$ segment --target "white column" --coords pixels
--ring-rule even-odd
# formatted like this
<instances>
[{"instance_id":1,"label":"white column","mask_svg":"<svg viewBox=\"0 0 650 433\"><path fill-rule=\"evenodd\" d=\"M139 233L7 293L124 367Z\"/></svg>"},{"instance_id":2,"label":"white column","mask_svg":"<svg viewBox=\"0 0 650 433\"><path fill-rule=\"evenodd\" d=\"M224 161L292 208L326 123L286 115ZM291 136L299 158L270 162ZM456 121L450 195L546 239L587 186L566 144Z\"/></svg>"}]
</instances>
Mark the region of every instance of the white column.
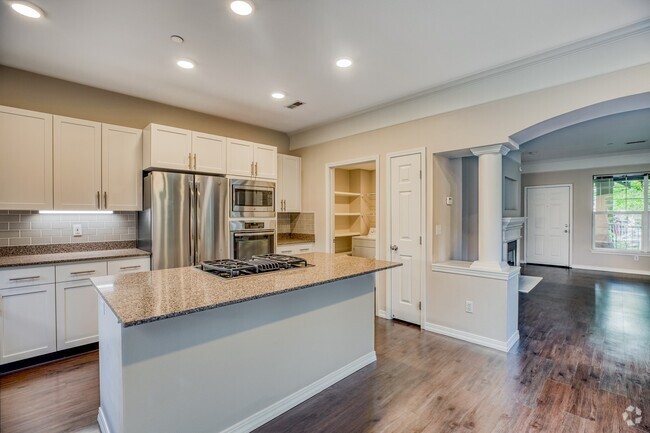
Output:
<instances>
[{"instance_id":1,"label":"white column","mask_svg":"<svg viewBox=\"0 0 650 433\"><path fill-rule=\"evenodd\" d=\"M478 180L479 178L478 193L478 220L479 224L478 233L479 256L478 260L472 263L471 268L476 269L502 272L510 267L502 260L502 175L502 157L507 154L509 150L506 146L500 144L471 149L472 153L479 157Z\"/></svg>"}]
</instances>

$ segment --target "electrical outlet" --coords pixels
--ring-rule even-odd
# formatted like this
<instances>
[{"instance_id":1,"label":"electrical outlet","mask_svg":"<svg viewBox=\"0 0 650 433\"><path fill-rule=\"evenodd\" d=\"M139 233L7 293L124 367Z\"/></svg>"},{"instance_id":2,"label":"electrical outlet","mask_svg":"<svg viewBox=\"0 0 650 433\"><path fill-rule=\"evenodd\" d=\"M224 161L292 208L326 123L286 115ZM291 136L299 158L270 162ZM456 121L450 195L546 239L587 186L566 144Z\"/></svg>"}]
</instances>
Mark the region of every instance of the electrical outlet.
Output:
<instances>
[{"instance_id":1,"label":"electrical outlet","mask_svg":"<svg viewBox=\"0 0 650 433\"><path fill-rule=\"evenodd\" d=\"M465 309L466 313L473 313L473 301L466 301L465 305Z\"/></svg>"},{"instance_id":2,"label":"electrical outlet","mask_svg":"<svg viewBox=\"0 0 650 433\"><path fill-rule=\"evenodd\" d=\"M639 261L639 255L634 255L634 261Z\"/></svg>"},{"instance_id":3,"label":"electrical outlet","mask_svg":"<svg viewBox=\"0 0 650 433\"><path fill-rule=\"evenodd\" d=\"M450 206L453 205L453 197L449 196L447 196L446 199L446 205Z\"/></svg>"},{"instance_id":4,"label":"electrical outlet","mask_svg":"<svg viewBox=\"0 0 650 433\"><path fill-rule=\"evenodd\" d=\"M79 237L83 235L82 229L82 225L80 224L73 224L73 236L75 237Z\"/></svg>"}]
</instances>

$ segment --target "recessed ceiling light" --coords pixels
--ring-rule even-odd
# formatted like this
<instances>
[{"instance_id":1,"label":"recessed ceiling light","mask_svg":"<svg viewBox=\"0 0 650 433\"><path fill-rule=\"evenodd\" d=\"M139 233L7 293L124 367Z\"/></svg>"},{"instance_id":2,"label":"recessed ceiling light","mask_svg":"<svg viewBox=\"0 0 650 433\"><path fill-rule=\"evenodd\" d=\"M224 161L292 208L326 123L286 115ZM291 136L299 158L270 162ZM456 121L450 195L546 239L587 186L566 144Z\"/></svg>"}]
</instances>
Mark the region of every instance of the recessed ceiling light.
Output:
<instances>
[{"instance_id":1,"label":"recessed ceiling light","mask_svg":"<svg viewBox=\"0 0 650 433\"><path fill-rule=\"evenodd\" d=\"M9 1L10 5L14 11L22 15L27 17L36 19L42 17L44 14L43 10L36 6L31 3L23 1Z\"/></svg>"},{"instance_id":2,"label":"recessed ceiling light","mask_svg":"<svg viewBox=\"0 0 650 433\"><path fill-rule=\"evenodd\" d=\"M177 44L181 44L185 41L184 40L181 36L177 35L172 35L170 38L172 42L179 43Z\"/></svg>"},{"instance_id":3,"label":"recessed ceiling light","mask_svg":"<svg viewBox=\"0 0 650 433\"><path fill-rule=\"evenodd\" d=\"M336 66L340 67L341 68L347 68L351 66L352 64L352 60L347 58L341 58L336 61Z\"/></svg>"},{"instance_id":4,"label":"recessed ceiling light","mask_svg":"<svg viewBox=\"0 0 650 433\"><path fill-rule=\"evenodd\" d=\"M282 92L274 92L270 95L275 99L284 99L286 95Z\"/></svg>"},{"instance_id":5,"label":"recessed ceiling light","mask_svg":"<svg viewBox=\"0 0 650 433\"><path fill-rule=\"evenodd\" d=\"M244 16L250 15L253 12L254 8L252 1L244 0L236 0L231 2L230 7L233 12L239 15Z\"/></svg>"},{"instance_id":6,"label":"recessed ceiling light","mask_svg":"<svg viewBox=\"0 0 650 433\"><path fill-rule=\"evenodd\" d=\"M182 59L177 61L177 65L182 68L185 69L193 69L195 66L194 62L191 61L186 59Z\"/></svg>"}]
</instances>

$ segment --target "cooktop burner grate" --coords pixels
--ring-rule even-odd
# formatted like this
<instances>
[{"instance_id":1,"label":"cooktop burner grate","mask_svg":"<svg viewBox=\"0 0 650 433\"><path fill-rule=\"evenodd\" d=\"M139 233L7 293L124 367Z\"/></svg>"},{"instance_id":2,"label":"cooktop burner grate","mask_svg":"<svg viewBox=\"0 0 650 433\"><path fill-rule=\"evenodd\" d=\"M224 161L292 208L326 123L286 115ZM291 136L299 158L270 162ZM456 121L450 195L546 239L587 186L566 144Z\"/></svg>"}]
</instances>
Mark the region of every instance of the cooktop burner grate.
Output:
<instances>
[{"instance_id":1,"label":"cooktop burner grate","mask_svg":"<svg viewBox=\"0 0 650 433\"><path fill-rule=\"evenodd\" d=\"M204 271L226 278L230 278L280 270L308 266L307 261L298 257L276 254L254 256L249 259L241 260L229 259L211 260L202 262L199 268Z\"/></svg>"}]
</instances>

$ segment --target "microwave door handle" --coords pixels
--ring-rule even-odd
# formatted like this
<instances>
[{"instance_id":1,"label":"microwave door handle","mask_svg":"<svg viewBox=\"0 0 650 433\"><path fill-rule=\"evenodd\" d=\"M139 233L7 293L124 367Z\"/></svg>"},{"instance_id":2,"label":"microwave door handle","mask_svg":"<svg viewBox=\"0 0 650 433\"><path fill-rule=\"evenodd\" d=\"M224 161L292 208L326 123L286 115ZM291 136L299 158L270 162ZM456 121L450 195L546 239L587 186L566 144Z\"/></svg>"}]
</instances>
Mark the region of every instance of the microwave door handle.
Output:
<instances>
[{"instance_id":1,"label":"microwave door handle","mask_svg":"<svg viewBox=\"0 0 650 433\"><path fill-rule=\"evenodd\" d=\"M274 231L272 230L267 230L269 231L249 232L237 232L232 235L237 238L253 236L258 236L273 235Z\"/></svg>"}]
</instances>

